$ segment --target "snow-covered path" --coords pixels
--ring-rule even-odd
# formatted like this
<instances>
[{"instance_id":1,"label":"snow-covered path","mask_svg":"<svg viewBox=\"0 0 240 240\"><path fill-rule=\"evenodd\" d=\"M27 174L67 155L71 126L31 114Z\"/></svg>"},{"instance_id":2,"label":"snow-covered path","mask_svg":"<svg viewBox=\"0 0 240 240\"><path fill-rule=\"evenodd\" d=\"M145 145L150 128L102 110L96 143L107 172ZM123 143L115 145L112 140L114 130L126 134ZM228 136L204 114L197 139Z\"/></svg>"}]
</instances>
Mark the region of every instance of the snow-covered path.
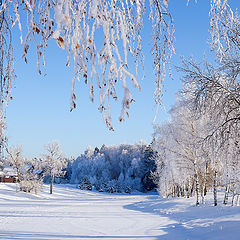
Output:
<instances>
[{"instance_id":1,"label":"snow-covered path","mask_svg":"<svg viewBox=\"0 0 240 240\"><path fill-rule=\"evenodd\" d=\"M100 239L155 239L158 236L165 233L159 229L159 224L169 224L169 221L164 217L125 208L125 206L144 200L148 196L140 195L120 195L102 194L94 192L82 191L70 186L66 187L56 185L54 194L51 197L47 192L48 190L46 185L46 193L36 196L23 193L15 193L15 185L7 184L0 184L0 238L5 239Z\"/></svg>"},{"instance_id":2,"label":"snow-covered path","mask_svg":"<svg viewBox=\"0 0 240 240\"><path fill-rule=\"evenodd\" d=\"M231 236L228 240L233 239L239 239L240 213L239 208L227 208L223 210L214 208L204 208L188 207L192 200L187 199L179 200L162 200L156 195L126 195L108 194L84 191L81 191L70 185L56 185L52 196L48 194L48 188L44 185L44 192L37 196L19 192L16 193L14 184L0 184L0 239L22 239L27 240L64 239L79 239L83 240L104 239L137 239L141 240L162 239L226 239L226 237ZM212 218L209 214L215 214ZM226 219L222 218L223 214Z\"/></svg>"}]
</instances>

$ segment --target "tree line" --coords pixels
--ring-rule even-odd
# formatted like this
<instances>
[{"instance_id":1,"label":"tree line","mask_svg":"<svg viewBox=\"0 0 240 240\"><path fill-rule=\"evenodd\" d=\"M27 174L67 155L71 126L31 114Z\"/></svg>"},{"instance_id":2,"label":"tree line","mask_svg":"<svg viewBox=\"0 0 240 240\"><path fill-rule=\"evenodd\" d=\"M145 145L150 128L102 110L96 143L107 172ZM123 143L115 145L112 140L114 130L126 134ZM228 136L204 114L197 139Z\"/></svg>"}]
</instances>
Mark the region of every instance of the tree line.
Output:
<instances>
[{"instance_id":1,"label":"tree line","mask_svg":"<svg viewBox=\"0 0 240 240\"><path fill-rule=\"evenodd\" d=\"M41 157L30 159L23 157L22 147L7 147L7 155L1 166L3 169L8 166L12 167L16 174L18 190L28 192L39 193L42 189L43 183L48 183L50 187L50 194L53 194L53 187L54 183L69 183L74 184L82 190L95 190L101 192L118 193L123 192L130 193L136 190L144 192L150 191L156 189L156 184L152 178L152 174L156 169L155 158L156 152L154 152L151 146L141 142L133 145L127 144L121 144L118 146L107 146L103 145L100 149L88 147L86 151L77 158L66 158L62 152L58 143L54 142L45 146L45 152Z\"/></svg>"},{"instance_id":2,"label":"tree line","mask_svg":"<svg viewBox=\"0 0 240 240\"><path fill-rule=\"evenodd\" d=\"M217 206L217 188L221 187L225 188L225 194L224 203L228 204L229 194L231 193L233 206L239 200L240 188L240 177L239 173L240 165L240 141L239 137L240 109L240 84L239 80L240 68L240 23L237 10L235 13L227 6L223 9L219 7L216 12L220 18L213 18L211 22L213 44L212 42L211 49L217 54L213 64L206 60L200 63L192 58L182 60L182 66L177 69L183 73L182 81L183 85L182 90L178 92L176 102L170 111L171 117L170 121L155 127L154 134L154 145L156 150L160 153L158 161L159 191L165 196L191 196L196 193L196 205L199 205L201 201L204 202L204 198L208 189L213 189L214 205Z\"/></svg>"}]
</instances>

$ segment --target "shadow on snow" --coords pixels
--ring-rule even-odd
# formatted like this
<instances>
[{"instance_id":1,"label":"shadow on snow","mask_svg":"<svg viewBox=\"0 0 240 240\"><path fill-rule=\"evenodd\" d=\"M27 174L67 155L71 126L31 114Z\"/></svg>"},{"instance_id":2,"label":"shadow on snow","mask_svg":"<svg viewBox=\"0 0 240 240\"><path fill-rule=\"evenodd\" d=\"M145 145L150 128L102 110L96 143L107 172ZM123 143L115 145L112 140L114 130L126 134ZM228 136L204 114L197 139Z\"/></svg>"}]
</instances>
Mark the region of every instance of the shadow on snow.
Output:
<instances>
[{"instance_id":1,"label":"shadow on snow","mask_svg":"<svg viewBox=\"0 0 240 240\"><path fill-rule=\"evenodd\" d=\"M147 200L124 206L125 209L143 212L152 214L159 215L159 228L154 230L163 230L166 234L156 239L183 240L201 240L205 239L218 240L239 240L240 232L240 208L237 208L225 206L219 206L215 207L207 205L194 206L192 199L185 199L181 198L171 199L164 199L157 196L150 196ZM170 223L174 221L174 224Z\"/></svg>"},{"instance_id":2,"label":"shadow on snow","mask_svg":"<svg viewBox=\"0 0 240 240\"><path fill-rule=\"evenodd\" d=\"M147 239L151 240L152 239L156 239L156 237L152 236L153 237L145 236L111 236L101 235L95 236L81 235L61 234L43 233L39 233L23 232L7 231L5 232L0 232L0 239L9 239L13 240L17 239L28 240L43 240L47 239L51 240L68 239L80 239L78 240L87 239L113 239L111 240L118 239Z\"/></svg>"}]
</instances>

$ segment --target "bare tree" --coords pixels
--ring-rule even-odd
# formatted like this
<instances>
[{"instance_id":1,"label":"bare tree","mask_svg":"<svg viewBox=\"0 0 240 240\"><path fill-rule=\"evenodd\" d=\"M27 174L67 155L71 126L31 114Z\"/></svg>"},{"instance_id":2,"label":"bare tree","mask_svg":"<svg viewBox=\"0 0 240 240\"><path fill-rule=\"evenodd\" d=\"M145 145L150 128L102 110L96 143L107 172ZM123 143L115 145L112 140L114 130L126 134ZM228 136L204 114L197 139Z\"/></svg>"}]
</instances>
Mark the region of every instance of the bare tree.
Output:
<instances>
[{"instance_id":1,"label":"bare tree","mask_svg":"<svg viewBox=\"0 0 240 240\"><path fill-rule=\"evenodd\" d=\"M23 169L26 163L26 159L22 156L22 148L19 146L15 147L7 147L6 150L8 154L7 160L7 164L8 164L15 170L17 177L18 182L20 182L23 178L23 174L22 176L23 170Z\"/></svg>"},{"instance_id":2,"label":"bare tree","mask_svg":"<svg viewBox=\"0 0 240 240\"><path fill-rule=\"evenodd\" d=\"M45 146L46 154L44 154L43 161L43 166L45 173L50 175L50 194L54 193L53 192L53 185L55 176L61 175L62 173L62 169L65 167L66 163L66 159L65 159L58 143L59 142L52 142L54 143L50 143Z\"/></svg>"}]
</instances>

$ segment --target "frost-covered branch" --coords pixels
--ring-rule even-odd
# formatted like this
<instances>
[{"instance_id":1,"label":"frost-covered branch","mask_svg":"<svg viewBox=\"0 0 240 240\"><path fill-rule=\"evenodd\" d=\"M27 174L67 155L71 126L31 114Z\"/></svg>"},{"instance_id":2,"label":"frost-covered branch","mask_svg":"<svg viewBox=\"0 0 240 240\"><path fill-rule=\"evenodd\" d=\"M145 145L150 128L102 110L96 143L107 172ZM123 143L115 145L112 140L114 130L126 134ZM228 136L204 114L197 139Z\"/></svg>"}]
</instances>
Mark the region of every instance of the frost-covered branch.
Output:
<instances>
[{"instance_id":1,"label":"frost-covered branch","mask_svg":"<svg viewBox=\"0 0 240 240\"><path fill-rule=\"evenodd\" d=\"M29 50L30 42L34 42L36 46L37 58L37 70L41 75L41 63L45 66L45 50L49 39L54 39L60 48L65 49L68 55L66 65L68 66L73 58L74 66L74 72L72 80L71 107L70 111L77 107L77 94L75 91L76 80L83 81L89 86L89 99L93 102L96 94L99 95L99 109L109 129L113 130L111 119L111 100L118 100L119 92L119 84L123 89L122 110L119 118L120 122L124 119L125 115L129 115L128 111L130 104L134 101L131 91L131 85L142 90L138 82L140 75L138 72L139 64L143 65L142 40L141 31L143 24L143 20L146 4L144 0L128 0L124 1L118 0L109 0L103 1L99 0L89 1L61 0L25 0L21 2L17 0L10 1L6 0L2 2L1 13L7 14L12 25L18 25L21 35L20 39L23 46L23 57L27 63L27 55ZM161 103L163 81L166 75L167 69L170 65L171 57L174 52L173 41L174 30L172 17L167 10L167 0L150 0L150 6L151 10L150 15L153 25L153 42L154 68L156 75L156 84L155 98L157 103ZM136 68L136 73L132 72L130 66L133 62ZM26 22L26 26L23 26L22 22Z\"/></svg>"},{"instance_id":2,"label":"frost-covered branch","mask_svg":"<svg viewBox=\"0 0 240 240\"><path fill-rule=\"evenodd\" d=\"M6 141L5 132L6 127L5 110L8 105L9 99L12 99L12 84L14 77L14 63L13 56L12 39L11 28L9 25L10 19L8 15L5 10L4 2L1 0L0 3L0 154L2 159L2 153L4 142Z\"/></svg>"},{"instance_id":3,"label":"frost-covered branch","mask_svg":"<svg viewBox=\"0 0 240 240\"><path fill-rule=\"evenodd\" d=\"M99 100L98 109L102 114L103 118L109 129L113 130L112 124L111 107L112 102L118 99L119 95L123 95L119 120L123 122L125 115L129 116L128 110L134 100L131 92L132 86L141 90L139 82L139 65L143 65L144 56L142 50L142 33L143 21L147 7L145 0L95 0L91 1L65 0L1 0L0 16L1 24L1 35L2 47L5 52L7 69L1 66L1 76L6 75L8 80L7 86L8 90L7 97L11 96L11 81L14 75L13 70L11 39L6 39L11 33L10 28L17 25L20 31L20 40L23 45L22 56L27 63L30 43L34 43L36 47L37 59L37 70L41 74L41 65L45 66L45 50L50 39L54 39L60 48L65 50L67 54L66 66L73 62L74 68L71 93L71 112L77 105L77 98L78 94L75 90L76 80L85 82L89 89L89 98L93 102L98 95ZM157 104L161 104L163 83L167 73L171 76L171 58L175 51L174 46L174 24L173 19L168 9L168 0L149 0L150 11L148 15L152 23L153 44L152 51L154 59L153 67L156 77L155 100ZM219 56L223 57L226 47L232 46L239 51L239 20L237 14L234 15L228 4L228 0L211 0L211 24L213 45L217 50ZM134 73L132 69L133 64L136 68ZM119 93L121 88L123 93Z\"/></svg>"},{"instance_id":4,"label":"frost-covered branch","mask_svg":"<svg viewBox=\"0 0 240 240\"><path fill-rule=\"evenodd\" d=\"M212 48L215 50L220 61L222 61L227 57L235 58L239 56L240 46L240 22L237 10L236 10L235 14L229 5L227 0L211 0L211 8L210 12L211 22L210 21L211 28L212 44Z\"/></svg>"}]
</instances>

